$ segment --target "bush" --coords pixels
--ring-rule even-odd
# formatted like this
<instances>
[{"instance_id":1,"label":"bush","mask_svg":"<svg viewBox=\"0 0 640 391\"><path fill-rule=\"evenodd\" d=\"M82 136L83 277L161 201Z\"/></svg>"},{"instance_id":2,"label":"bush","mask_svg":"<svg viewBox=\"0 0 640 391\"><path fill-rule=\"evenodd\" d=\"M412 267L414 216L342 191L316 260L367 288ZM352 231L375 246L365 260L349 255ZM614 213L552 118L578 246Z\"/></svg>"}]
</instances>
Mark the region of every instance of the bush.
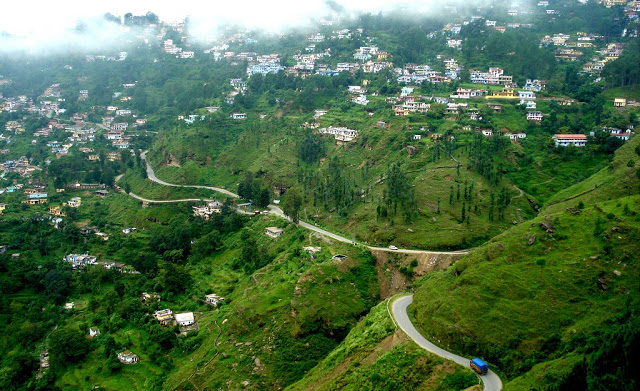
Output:
<instances>
[{"instance_id":1,"label":"bush","mask_svg":"<svg viewBox=\"0 0 640 391\"><path fill-rule=\"evenodd\" d=\"M478 380L476 375L470 371L463 371L459 370L452 374L448 375L445 379L443 383L447 386L448 389L461 390L468 388L477 384Z\"/></svg>"}]
</instances>

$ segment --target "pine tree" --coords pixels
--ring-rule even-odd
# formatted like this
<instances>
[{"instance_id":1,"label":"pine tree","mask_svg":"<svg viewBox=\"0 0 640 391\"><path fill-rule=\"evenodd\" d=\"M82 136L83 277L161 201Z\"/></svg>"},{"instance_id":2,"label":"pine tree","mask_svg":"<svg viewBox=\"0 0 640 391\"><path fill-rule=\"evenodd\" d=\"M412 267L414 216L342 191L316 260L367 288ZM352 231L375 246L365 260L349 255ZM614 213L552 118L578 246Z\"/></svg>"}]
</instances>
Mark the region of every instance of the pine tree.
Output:
<instances>
[{"instance_id":1,"label":"pine tree","mask_svg":"<svg viewBox=\"0 0 640 391\"><path fill-rule=\"evenodd\" d=\"M462 206L461 217L462 215L462 220L464 223L466 216L466 206L465 202L463 202Z\"/></svg>"},{"instance_id":2,"label":"pine tree","mask_svg":"<svg viewBox=\"0 0 640 391\"><path fill-rule=\"evenodd\" d=\"M452 185L450 188L449 204L452 206L454 205L454 189Z\"/></svg>"}]
</instances>

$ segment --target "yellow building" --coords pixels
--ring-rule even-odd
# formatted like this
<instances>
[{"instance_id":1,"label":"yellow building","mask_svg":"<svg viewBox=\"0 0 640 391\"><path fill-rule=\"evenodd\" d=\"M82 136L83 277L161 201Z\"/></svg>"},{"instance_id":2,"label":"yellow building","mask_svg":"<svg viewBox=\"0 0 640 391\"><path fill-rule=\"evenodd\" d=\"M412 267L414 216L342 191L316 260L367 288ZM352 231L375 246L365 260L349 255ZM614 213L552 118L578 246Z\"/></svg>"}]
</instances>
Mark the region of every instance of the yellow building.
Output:
<instances>
[{"instance_id":1,"label":"yellow building","mask_svg":"<svg viewBox=\"0 0 640 391\"><path fill-rule=\"evenodd\" d=\"M35 205L43 204L47 202L47 199L42 198L39 198L35 199L30 199L22 201L21 202L22 204Z\"/></svg>"},{"instance_id":2,"label":"yellow building","mask_svg":"<svg viewBox=\"0 0 640 391\"><path fill-rule=\"evenodd\" d=\"M495 91L491 94L493 95L488 95L484 98L489 99L516 99L518 98L518 94L516 93L514 89L509 88L505 88L501 91Z\"/></svg>"},{"instance_id":3,"label":"yellow building","mask_svg":"<svg viewBox=\"0 0 640 391\"><path fill-rule=\"evenodd\" d=\"M48 213L51 215L55 216L59 216L63 217L66 216L66 213L62 211L60 206L51 206Z\"/></svg>"},{"instance_id":4,"label":"yellow building","mask_svg":"<svg viewBox=\"0 0 640 391\"><path fill-rule=\"evenodd\" d=\"M614 107L625 107L627 103L627 100L624 98L615 98L614 101Z\"/></svg>"},{"instance_id":5,"label":"yellow building","mask_svg":"<svg viewBox=\"0 0 640 391\"><path fill-rule=\"evenodd\" d=\"M81 207L81 198L79 197L74 197L70 199L66 205L73 208L78 208L80 205Z\"/></svg>"}]
</instances>

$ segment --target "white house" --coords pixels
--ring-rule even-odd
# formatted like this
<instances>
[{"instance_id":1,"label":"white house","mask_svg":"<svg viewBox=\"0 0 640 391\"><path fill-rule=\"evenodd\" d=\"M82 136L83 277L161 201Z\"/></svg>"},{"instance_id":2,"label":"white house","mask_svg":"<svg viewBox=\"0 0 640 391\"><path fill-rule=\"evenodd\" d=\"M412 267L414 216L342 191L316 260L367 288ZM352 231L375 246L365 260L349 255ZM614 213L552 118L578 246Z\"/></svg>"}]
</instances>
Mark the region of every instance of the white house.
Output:
<instances>
[{"instance_id":1,"label":"white house","mask_svg":"<svg viewBox=\"0 0 640 391\"><path fill-rule=\"evenodd\" d=\"M81 197L73 197L67 202L67 206L74 208L78 208L81 204Z\"/></svg>"},{"instance_id":2,"label":"white house","mask_svg":"<svg viewBox=\"0 0 640 391\"><path fill-rule=\"evenodd\" d=\"M110 128L112 129L110 130L122 131L126 131L127 127L128 127L128 123L112 123Z\"/></svg>"},{"instance_id":3,"label":"white house","mask_svg":"<svg viewBox=\"0 0 640 391\"><path fill-rule=\"evenodd\" d=\"M352 94L363 94L367 92L368 91L364 88L360 86L348 86L348 92Z\"/></svg>"},{"instance_id":4,"label":"white house","mask_svg":"<svg viewBox=\"0 0 640 391\"><path fill-rule=\"evenodd\" d=\"M89 331L89 337L92 338L93 338L99 335L100 333L100 332L99 328L95 327L91 327Z\"/></svg>"},{"instance_id":5,"label":"white house","mask_svg":"<svg viewBox=\"0 0 640 391\"><path fill-rule=\"evenodd\" d=\"M321 117L322 116L326 115L328 111L326 110L315 110L314 119L317 119Z\"/></svg>"},{"instance_id":6,"label":"white house","mask_svg":"<svg viewBox=\"0 0 640 391\"><path fill-rule=\"evenodd\" d=\"M215 307L217 307L218 303L224 300L224 297L219 296L215 294L210 294L205 296L205 303L206 303Z\"/></svg>"},{"instance_id":7,"label":"white house","mask_svg":"<svg viewBox=\"0 0 640 391\"><path fill-rule=\"evenodd\" d=\"M193 312L189 312L185 313L175 314L175 319L178 325L182 327L191 325L195 323L194 316Z\"/></svg>"},{"instance_id":8,"label":"white house","mask_svg":"<svg viewBox=\"0 0 640 391\"><path fill-rule=\"evenodd\" d=\"M527 112L527 120L530 121L534 121L538 122L542 121L543 117L543 113L539 111L531 111Z\"/></svg>"},{"instance_id":9,"label":"white house","mask_svg":"<svg viewBox=\"0 0 640 391\"><path fill-rule=\"evenodd\" d=\"M105 136L106 136L107 140L114 140L121 139L123 135L123 132L121 131L108 131Z\"/></svg>"},{"instance_id":10,"label":"white house","mask_svg":"<svg viewBox=\"0 0 640 391\"><path fill-rule=\"evenodd\" d=\"M518 133L514 134L508 133L510 134L505 134L505 136L508 136L510 140L515 140L522 139L526 138L526 134L524 133Z\"/></svg>"},{"instance_id":11,"label":"white house","mask_svg":"<svg viewBox=\"0 0 640 391\"><path fill-rule=\"evenodd\" d=\"M555 134L552 138L555 142L555 146L567 146L572 145L578 147L585 146L587 142L587 136L583 134Z\"/></svg>"},{"instance_id":12,"label":"white house","mask_svg":"<svg viewBox=\"0 0 640 391\"><path fill-rule=\"evenodd\" d=\"M535 92L534 91L526 90L524 91L518 91L518 98L522 100L535 100L536 98Z\"/></svg>"},{"instance_id":13,"label":"white house","mask_svg":"<svg viewBox=\"0 0 640 391\"><path fill-rule=\"evenodd\" d=\"M130 350L127 349L122 352L118 353L118 358L121 363L126 364L134 364L138 362L139 361L139 357L135 354L130 351Z\"/></svg>"},{"instance_id":14,"label":"white house","mask_svg":"<svg viewBox=\"0 0 640 391\"><path fill-rule=\"evenodd\" d=\"M625 107L627 103L627 100L624 98L615 98L614 101L614 107Z\"/></svg>"},{"instance_id":15,"label":"white house","mask_svg":"<svg viewBox=\"0 0 640 391\"><path fill-rule=\"evenodd\" d=\"M353 103L365 106L369 103L369 101L365 95L360 95L356 97L351 98Z\"/></svg>"},{"instance_id":16,"label":"white house","mask_svg":"<svg viewBox=\"0 0 640 391\"><path fill-rule=\"evenodd\" d=\"M246 113L232 113L231 117L235 120L237 120L246 119L247 117Z\"/></svg>"},{"instance_id":17,"label":"white house","mask_svg":"<svg viewBox=\"0 0 640 391\"><path fill-rule=\"evenodd\" d=\"M281 236L282 235L284 231L282 229L275 227L267 227L265 230L265 234L273 238L277 238Z\"/></svg>"},{"instance_id":18,"label":"white house","mask_svg":"<svg viewBox=\"0 0 640 391\"><path fill-rule=\"evenodd\" d=\"M319 43L324 41L325 39L325 35L320 33L317 33L307 38L307 40L308 42Z\"/></svg>"},{"instance_id":19,"label":"white house","mask_svg":"<svg viewBox=\"0 0 640 391\"><path fill-rule=\"evenodd\" d=\"M351 141L358 136L358 131L344 127L331 127L326 128L322 128L317 131L321 134L329 134L334 135L335 140L346 142Z\"/></svg>"}]
</instances>

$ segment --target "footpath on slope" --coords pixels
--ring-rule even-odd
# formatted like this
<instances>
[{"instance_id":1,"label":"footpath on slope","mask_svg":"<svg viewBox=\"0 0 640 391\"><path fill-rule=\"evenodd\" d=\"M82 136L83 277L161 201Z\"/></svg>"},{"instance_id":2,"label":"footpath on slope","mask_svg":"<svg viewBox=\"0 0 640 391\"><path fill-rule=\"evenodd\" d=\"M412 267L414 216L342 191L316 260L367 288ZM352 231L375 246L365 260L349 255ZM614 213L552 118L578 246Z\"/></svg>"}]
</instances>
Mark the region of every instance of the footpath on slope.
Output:
<instances>
[{"instance_id":1,"label":"footpath on slope","mask_svg":"<svg viewBox=\"0 0 640 391\"><path fill-rule=\"evenodd\" d=\"M470 359L462 357L441 348L429 341L421 335L412 323L407 313L407 308L413 301L413 295L408 295L399 298L394 301L392 305L392 318L398 327L402 329L411 339L424 349L443 358L453 361L468 368ZM483 381L485 391L502 391L502 383L499 377L493 371L489 370L487 374L479 377Z\"/></svg>"},{"instance_id":2,"label":"footpath on slope","mask_svg":"<svg viewBox=\"0 0 640 391\"><path fill-rule=\"evenodd\" d=\"M195 188L206 189L222 193L235 198L241 198L237 194L225 189L211 186L195 185L182 185L169 183L157 178L153 169L146 158L147 151L143 151L141 155L142 160L146 163L147 176L150 180L163 185L172 187ZM412 250L408 249L402 249L392 250L388 248L363 245L369 249L373 250L409 254L466 254L472 250L444 251ZM301 220L297 224L302 227L338 241L356 245L355 241L323 229ZM291 220L278 206L269 204L268 207L269 213L276 215L287 220ZM195 201L193 200L174 200L170 202L176 202ZM131 196L142 201L143 199L136 195ZM161 202L163 201L143 200L149 202Z\"/></svg>"}]
</instances>

